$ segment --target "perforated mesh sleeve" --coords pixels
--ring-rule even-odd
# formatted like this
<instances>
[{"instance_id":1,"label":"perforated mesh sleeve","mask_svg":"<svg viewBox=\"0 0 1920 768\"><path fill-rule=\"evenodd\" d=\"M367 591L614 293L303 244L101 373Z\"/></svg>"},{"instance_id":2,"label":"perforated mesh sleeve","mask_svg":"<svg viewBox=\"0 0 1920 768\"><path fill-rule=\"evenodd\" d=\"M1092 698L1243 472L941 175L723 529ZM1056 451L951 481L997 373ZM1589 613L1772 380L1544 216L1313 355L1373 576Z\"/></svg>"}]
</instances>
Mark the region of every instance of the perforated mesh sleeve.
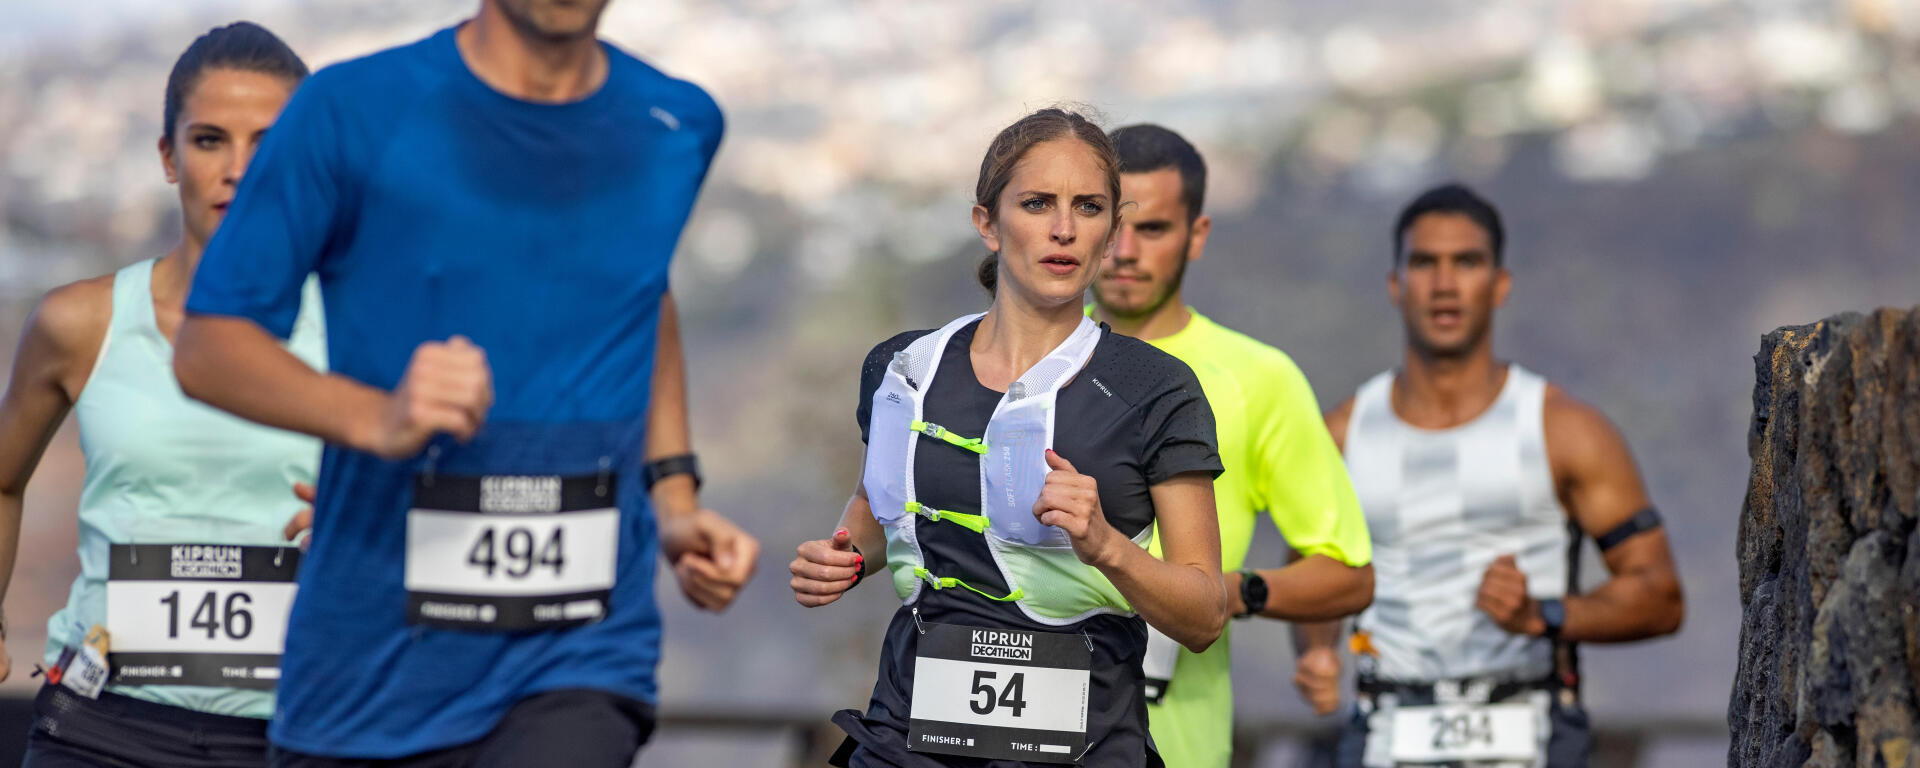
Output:
<instances>
[{"instance_id":1,"label":"perforated mesh sleeve","mask_svg":"<svg viewBox=\"0 0 1920 768\"><path fill-rule=\"evenodd\" d=\"M863 443L868 440L872 398L880 383L887 367L896 353L903 350L916 339L932 332L930 329L904 332L888 339L875 346L866 356L862 369L856 415Z\"/></svg>"}]
</instances>

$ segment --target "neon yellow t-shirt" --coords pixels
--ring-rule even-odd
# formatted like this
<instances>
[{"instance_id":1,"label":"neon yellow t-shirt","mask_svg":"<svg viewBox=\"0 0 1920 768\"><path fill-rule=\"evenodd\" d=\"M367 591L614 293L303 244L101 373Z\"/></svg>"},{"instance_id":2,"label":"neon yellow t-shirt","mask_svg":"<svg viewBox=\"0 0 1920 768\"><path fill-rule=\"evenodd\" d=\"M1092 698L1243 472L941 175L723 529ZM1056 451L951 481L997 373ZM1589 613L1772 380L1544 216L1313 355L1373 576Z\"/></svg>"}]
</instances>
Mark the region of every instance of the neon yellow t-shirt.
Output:
<instances>
[{"instance_id":1,"label":"neon yellow t-shirt","mask_svg":"<svg viewBox=\"0 0 1920 768\"><path fill-rule=\"evenodd\" d=\"M1326 429L1309 381L1286 353L1213 322L1196 311L1186 328L1149 343L1185 362L1195 372L1213 410L1224 473L1216 480L1215 493L1221 533L1223 570L1230 572L1243 568L1259 514L1265 510L1293 548L1303 556L1322 554L1354 567L1371 562L1371 544L1365 521L1342 458ZM1169 768L1226 768L1231 760L1233 708L1229 633L1225 633L1205 654L1194 654L1183 647L1163 701L1149 706L1150 731ZM1160 555L1157 538L1151 548Z\"/></svg>"}]
</instances>

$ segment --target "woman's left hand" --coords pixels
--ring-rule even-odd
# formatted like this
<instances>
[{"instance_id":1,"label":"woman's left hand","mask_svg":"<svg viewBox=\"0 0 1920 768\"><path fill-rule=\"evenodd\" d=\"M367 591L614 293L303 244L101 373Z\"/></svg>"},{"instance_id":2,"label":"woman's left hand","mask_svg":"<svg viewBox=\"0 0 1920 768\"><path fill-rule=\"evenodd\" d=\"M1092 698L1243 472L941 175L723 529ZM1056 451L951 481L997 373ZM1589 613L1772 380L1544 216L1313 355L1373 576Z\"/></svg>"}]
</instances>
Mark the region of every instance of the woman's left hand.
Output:
<instances>
[{"instance_id":1,"label":"woman's left hand","mask_svg":"<svg viewBox=\"0 0 1920 768\"><path fill-rule=\"evenodd\" d=\"M1077 557L1084 563L1097 566L1108 558L1107 554L1115 539L1122 537L1105 519L1098 492L1097 482L1093 477L1077 473L1068 460L1050 449L1046 453L1046 460L1050 470L1032 511L1042 524L1060 528L1068 534Z\"/></svg>"}]
</instances>

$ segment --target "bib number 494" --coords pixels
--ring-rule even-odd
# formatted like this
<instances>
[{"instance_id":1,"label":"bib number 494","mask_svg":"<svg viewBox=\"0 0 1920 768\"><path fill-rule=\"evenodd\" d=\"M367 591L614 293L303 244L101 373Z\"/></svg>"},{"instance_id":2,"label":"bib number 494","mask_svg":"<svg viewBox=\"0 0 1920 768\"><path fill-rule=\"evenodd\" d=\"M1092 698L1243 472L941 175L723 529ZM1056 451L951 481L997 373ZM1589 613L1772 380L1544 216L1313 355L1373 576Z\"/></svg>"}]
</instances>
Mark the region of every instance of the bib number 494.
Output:
<instances>
[{"instance_id":1,"label":"bib number 494","mask_svg":"<svg viewBox=\"0 0 1920 768\"><path fill-rule=\"evenodd\" d=\"M488 579L494 577L496 572L508 578L519 579L532 575L536 569L548 569L553 577L562 577L566 561L564 541L565 527L553 527L543 542L539 541L539 535L532 527L516 526L502 530L493 526L484 527L468 551L467 564L482 571Z\"/></svg>"},{"instance_id":2,"label":"bib number 494","mask_svg":"<svg viewBox=\"0 0 1920 768\"><path fill-rule=\"evenodd\" d=\"M1027 705L1024 694L1025 673L1019 672L1011 673L1004 687L996 693L992 684L998 675L995 671L985 670L978 670L974 672L973 693L978 697L969 703L973 712L983 716L990 715L998 708L1006 708L1013 717L1019 717L1022 711Z\"/></svg>"},{"instance_id":3,"label":"bib number 494","mask_svg":"<svg viewBox=\"0 0 1920 768\"><path fill-rule=\"evenodd\" d=\"M563 628L598 621L606 616L618 566L621 519L613 477L579 476L441 476L416 478L414 506L408 514L404 583L408 593L408 621L414 623L455 629L504 632Z\"/></svg>"}]
</instances>

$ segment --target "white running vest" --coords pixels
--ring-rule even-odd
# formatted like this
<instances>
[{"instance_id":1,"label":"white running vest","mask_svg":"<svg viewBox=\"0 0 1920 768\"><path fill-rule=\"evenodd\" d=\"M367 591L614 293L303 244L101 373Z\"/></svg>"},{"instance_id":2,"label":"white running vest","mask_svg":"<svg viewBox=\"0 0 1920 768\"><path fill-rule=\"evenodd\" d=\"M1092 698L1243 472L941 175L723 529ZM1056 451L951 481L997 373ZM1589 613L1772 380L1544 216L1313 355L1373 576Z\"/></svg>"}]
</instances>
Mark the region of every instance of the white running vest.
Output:
<instances>
[{"instance_id":1,"label":"white running vest","mask_svg":"<svg viewBox=\"0 0 1920 768\"><path fill-rule=\"evenodd\" d=\"M1059 390L1085 367L1102 335L1097 323L1085 317L1070 337L1008 387L991 417L984 435L967 439L925 422L923 395L929 388L951 336L983 315L959 317L937 331L921 336L894 357L873 395L863 482L874 515L888 533L887 559L898 596L907 603L915 602L923 585L937 589L963 587L968 574L932 574L925 569L917 538L916 516L984 536L1011 594L981 596L1016 604L1031 620L1055 626L1067 625L1101 613L1132 615L1130 606L1103 574L1079 561L1064 530L1040 524L1032 511L1048 472L1044 452L1053 445L1055 404ZM981 515L958 514L925 506L918 500L913 470L917 450L970 450L980 455ZM1152 532L1150 526L1134 540L1144 547Z\"/></svg>"},{"instance_id":2,"label":"white running vest","mask_svg":"<svg viewBox=\"0 0 1920 768\"><path fill-rule=\"evenodd\" d=\"M1514 554L1534 599L1561 598L1568 592L1572 538L1569 518L1556 497L1543 431L1545 379L1512 364L1501 394L1485 412L1463 425L1445 430L1425 430L1404 423L1391 408L1393 370L1376 375L1357 391L1344 445L1347 467L1367 520L1374 547L1375 598L1357 622L1378 652L1376 676L1392 681L1431 681L1480 677L1517 680L1544 680L1554 669L1551 641L1507 633L1474 606L1485 569L1501 554Z\"/></svg>"}]
</instances>

